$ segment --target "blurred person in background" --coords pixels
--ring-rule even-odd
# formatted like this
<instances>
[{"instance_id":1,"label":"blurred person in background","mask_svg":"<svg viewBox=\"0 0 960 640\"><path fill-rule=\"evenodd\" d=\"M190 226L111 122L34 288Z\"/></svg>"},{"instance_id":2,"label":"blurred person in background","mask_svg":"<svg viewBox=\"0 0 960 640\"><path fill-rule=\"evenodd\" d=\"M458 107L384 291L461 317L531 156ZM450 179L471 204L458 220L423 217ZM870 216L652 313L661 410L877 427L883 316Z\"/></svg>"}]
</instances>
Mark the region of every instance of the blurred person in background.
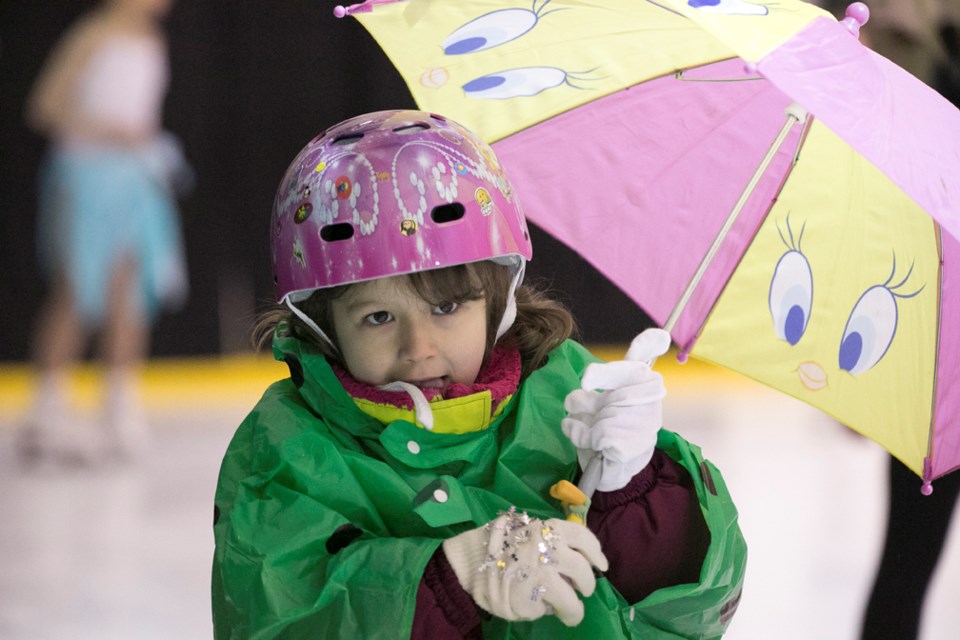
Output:
<instances>
[{"instance_id":1,"label":"blurred person in background","mask_svg":"<svg viewBox=\"0 0 960 640\"><path fill-rule=\"evenodd\" d=\"M934 482L934 493L928 497L921 494L919 478L897 459L888 457L888 515L882 554L864 614L860 637L864 640L912 640L918 638L923 608L929 586L940 558L960 490L960 472L955 472ZM960 41L957 30L960 20L960 0L867 0L872 17L859 36L865 44L922 80L960 107ZM841 18L848 2L823 2L826 8Z\"/></svg>"},{"instance_id":2,"label":"blurred person in background","mask_svg":"<svg viewBox=\"0 0 960 640\"><path fill-rule=\"evenodd\" d=\"M17 438L19 454L32 461L43 458L91 461L108 456L133 456L142 451L149 433L139 397L139 368L148 352L151 324L162 305L183 304L187 283L176 194L189 186L192 175L175 137L162 130L162 111L169 75L166 37L161 22L171 8L172 0L104 0L67 30L52 51L32 89L27 106L27 123L48 139L48 152L39 176L38 258L49 292L36 323L32 354L39 377L31 411ZM92 334L99 334L99 356L104 366L102 427L94 430L79 423L70 401L69 379Z\"/></svg>"}]
</instances>

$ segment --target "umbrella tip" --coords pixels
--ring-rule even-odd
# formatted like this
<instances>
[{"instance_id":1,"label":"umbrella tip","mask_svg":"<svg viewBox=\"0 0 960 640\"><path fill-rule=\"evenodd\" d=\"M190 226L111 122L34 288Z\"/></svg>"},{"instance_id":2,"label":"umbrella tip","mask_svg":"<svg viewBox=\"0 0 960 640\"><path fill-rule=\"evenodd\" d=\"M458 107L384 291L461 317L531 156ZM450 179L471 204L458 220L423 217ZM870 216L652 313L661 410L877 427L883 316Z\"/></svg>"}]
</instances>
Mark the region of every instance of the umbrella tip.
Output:
<instances>
[{"instance_id":1,"label":"umbrella tip","mask_svg":"<svg viewBox=\"0 0 960 640\"><path fill-rule=\"evenodd\" d=\"M870 15L869 8L862 2L855 2L847 6L845 13L845 17L841 20L841 24L849 30L854 36L859 37L860 28L868 22Z\"/></svg>"},{"instance_id":2,"label":"umbrella tip","mask_svg":"<svg viewBox=\"0 0 960 640\"><path fill-rule=\"evenodd\" d=\"M923 483L922 481L921 493L925 496L930 496L933 492L932 481L933 477L932 470L932 462L929 456L926 456L923 461L923 467L921 476Z\"/></svg>"},{"instance_id":3,"label":"umbrella tip","mask_svg":"<svg viewBox=\"0 0 960 640\"><path fill-rule=\"evenodd\" d=\"M373 11L374 5L389 4L402 0L362 0L364 1L347 6L339 5L334 7L333 12L334 16L338 18L342 18L346 16L361 13L367 13Z\"/></svg>"}]
</instances>

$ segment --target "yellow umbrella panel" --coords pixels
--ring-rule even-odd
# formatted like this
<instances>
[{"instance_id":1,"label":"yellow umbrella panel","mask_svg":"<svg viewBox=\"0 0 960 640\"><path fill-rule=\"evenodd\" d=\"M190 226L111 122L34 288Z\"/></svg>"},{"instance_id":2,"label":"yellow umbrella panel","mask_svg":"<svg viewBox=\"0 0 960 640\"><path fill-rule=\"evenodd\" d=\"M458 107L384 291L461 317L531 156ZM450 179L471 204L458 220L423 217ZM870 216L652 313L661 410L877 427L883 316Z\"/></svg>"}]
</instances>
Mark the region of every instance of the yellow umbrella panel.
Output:
<instances>
[{"instance_id":1,"label":"yellow umbrella panel","mask_svg":"<svg viewBox=\"0 0 960 640\"><path fill-rule=\"evenodd\" d=\"M876 441L920 475L928 450L935 375L939 305L939 256L937 227L931 218L878 171L822 125L814 123L804 154L816 153L817 157L803 157L713 309L690 355L731 368L815 406ZM835 207L837 200L848 202L846 207Z\"/></svg>"}]
</instances>

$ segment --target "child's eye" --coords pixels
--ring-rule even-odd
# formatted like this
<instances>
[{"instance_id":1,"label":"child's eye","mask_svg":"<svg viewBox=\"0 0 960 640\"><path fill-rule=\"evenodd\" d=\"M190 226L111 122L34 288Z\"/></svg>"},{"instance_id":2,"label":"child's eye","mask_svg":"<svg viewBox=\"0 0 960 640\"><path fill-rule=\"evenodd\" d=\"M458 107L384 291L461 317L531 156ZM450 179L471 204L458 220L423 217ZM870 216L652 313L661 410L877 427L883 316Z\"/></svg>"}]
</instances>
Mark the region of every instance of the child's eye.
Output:
<instances>
[{"instance_id":1,"label":"child's eye","mask_svg":"<svg viewBox=\"0 0 960 640\"><path fill-rule=\"evenodd\" d=\"M393 318L389 312L385 311L378 311L365 316L364 321L368 324L375 326L379 326L390 322Z\"/></svg>"},{"instance_id":2,"label":"child's eye","mask_svg":"<svg viewBox=\"0 0 960 640\"><path fill-rule=\"evenodd\" d=\"M459 308L459 304L454 302L446 302L434 306L431 311L436 315L449 315L455 312Z\"/></svg>"}]
</instances>

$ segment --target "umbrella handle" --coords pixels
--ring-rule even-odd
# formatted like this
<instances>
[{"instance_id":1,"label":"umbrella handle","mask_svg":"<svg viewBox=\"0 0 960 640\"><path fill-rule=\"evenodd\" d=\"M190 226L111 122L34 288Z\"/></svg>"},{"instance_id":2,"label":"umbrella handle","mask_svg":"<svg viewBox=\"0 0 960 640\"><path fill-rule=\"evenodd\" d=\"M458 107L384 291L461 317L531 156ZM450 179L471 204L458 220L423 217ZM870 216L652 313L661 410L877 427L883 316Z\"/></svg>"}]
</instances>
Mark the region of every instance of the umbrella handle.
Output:
<instances>
[{"instance_id":1,"label":"umbrella handle","mask_svg":"<svg viewBox=\"0 0 960 640\"><path fill-rule=\"evenodd\" d=\"M652 368L655 364L659 355L666 352L670 344L670 334L666 331L658 329L641 333L631 344L625 356L625 360L644 361ZM599 483L602 474L603 458L602 454L596 452L586 464L578 486L588 499L592 497ZM650 353L657 354L651 356Z\"/></svg>"},{"instance_id":2,"label":"umbrella handle","mask_svg":"<svg viewBox=\"0 0 960 640\"><path fill-rule=\"evenodd\" d=\"M580 479L578 487L589 500L592 497L599 483L602 472L603 455L598 453L589 460Z\"/></svg>"}]
</instances>

